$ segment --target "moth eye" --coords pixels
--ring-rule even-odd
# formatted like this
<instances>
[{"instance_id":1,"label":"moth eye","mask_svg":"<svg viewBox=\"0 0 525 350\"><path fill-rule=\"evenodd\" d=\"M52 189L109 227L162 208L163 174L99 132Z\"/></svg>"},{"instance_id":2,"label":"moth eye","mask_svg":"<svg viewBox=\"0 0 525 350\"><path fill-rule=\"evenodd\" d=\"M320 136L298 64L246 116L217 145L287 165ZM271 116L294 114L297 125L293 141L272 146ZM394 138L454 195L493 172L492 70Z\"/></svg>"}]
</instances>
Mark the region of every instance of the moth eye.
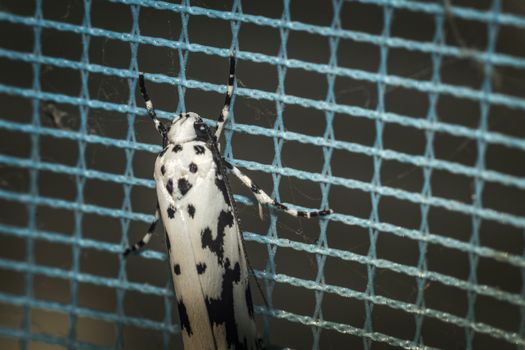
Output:
<instances>
[{"instance_id":1,"label":"moth eye","mask_svg":"<svg viewBox=\"0 0 525 350\"><path fill-rule=\"evenodd\" d=\"M205 125L202 121L198 121L194 123L195 130L196 129L203 131L205 130Z\"/></svg>"}]
</instances>

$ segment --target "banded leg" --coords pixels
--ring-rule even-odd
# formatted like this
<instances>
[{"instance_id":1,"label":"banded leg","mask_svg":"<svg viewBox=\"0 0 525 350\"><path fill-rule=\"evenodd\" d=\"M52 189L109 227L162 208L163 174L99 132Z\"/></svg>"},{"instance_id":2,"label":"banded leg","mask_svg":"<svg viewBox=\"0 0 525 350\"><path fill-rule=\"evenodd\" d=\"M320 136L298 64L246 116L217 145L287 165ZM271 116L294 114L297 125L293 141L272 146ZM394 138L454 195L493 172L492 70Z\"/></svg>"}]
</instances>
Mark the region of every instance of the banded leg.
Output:
<instances>
[{"instance_id":1,"label":"banded leg","mask_svg":"<svg viewBox=\"0 0 525 350\"><path fill-rule=\"evenodd\" d=\"M163 138L166 138L167 134L167 130L160 120L158 119L152 103L147 92L145 84L144 76L141 71L139 74L139 86L140 92L144 100L148 114L154 123L156 128Z\"/></svg>"},{"instance_id":2,"label":"banded leg","mask_svg":"<svg viewBox=\"0 0 525 350\"><path fill-rule=\"evenodd\" d=\"M218 141L222 132L224 125L228 118L231 100L233 94L235 75L235 58L233 52L230 58L230 62L229 75L227 87L227 91L223 108L219 116L217 126L215 133L216 140Z\"/></svg>"},{"instance_id":3,"label":"banded leg","mask_svg":"<svg viewBox=\"0 0 525 350\"><path fill-rule=\"evenodd\" d=\"M128 255L132 252L135 252L141 250L150 240L153 234L160 217L159 205L157 204L155 212L155 218L153 222L151 223L149 228L147 232L142 239L137 242L130 247L126 248L122 255L126 256Z\"/></svg>"},{"instance_id":4,"label":"banded leg","mask_svg":"<svg viewBox=\"0 0 525 350\"><path fill-rule=\"evenodd\" d=\"M285 205L273 199L255 184L249 177L244 174L236 167L224 160L223 161L227 168L231 170L236 177L247 187L251 190L256 198L260 204L269 204L283 211L292 216L309 218L328 215L333 213L333 210L329 209L317 211L300 211L293 209L289 208Z\"/></svg>"}]
</instances>

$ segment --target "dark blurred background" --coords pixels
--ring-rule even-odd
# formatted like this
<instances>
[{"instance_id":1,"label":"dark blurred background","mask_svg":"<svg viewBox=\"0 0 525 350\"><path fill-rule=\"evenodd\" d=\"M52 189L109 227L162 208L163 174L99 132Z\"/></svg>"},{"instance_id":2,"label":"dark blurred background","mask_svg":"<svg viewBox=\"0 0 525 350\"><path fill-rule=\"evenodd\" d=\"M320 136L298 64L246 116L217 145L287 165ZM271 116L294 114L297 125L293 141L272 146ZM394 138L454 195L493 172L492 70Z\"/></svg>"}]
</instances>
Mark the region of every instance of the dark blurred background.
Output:
<instances>
[{"instance_id":1,"label":"dark blurred background","mask_svg":"<svg viewBox=\"0 0 525 350\"><path fill-rule=\"evenodd\" d=\"M416 240L386 232L378 232L375 250L368 228L333 219L326 224L327 247L419 268L421 249L426 249L426 267L431 271L491 287L523 298L524 268L481 257L471 275L473 257L463 251L434 244L421 248ZM435 158L475 168L479 149L477 141L441 132L430 135L424 130L389 122L380 124L367 116L335 113L333 127L336 140L374 147L381 138L383 149L424 156L428 137L432 137ZM135 255L123 262L117 252L34 239L34 265L70 271L77 253L81 273L172 289L166 261ZM33 216L36 229L72 236L80 231L83 238L121 246L124 233L132 242L143 236L148 224L134 219L126 226L120 218L84 212L81 221L73 209L37 205ZM338 214L421 231L423 205L386 195L378 197L377 218L372 215L373 194L368 190L334 184L329 188L328 204ZM373 284L375 295L414 304L419 296L416 277L377 267L370 282L366 264L329 257L324 261L324 283L364 293ZM330 37L290 29L284 48L279 29L242 22L239 34L239 51L276 56L284 49L289 59L328 65L330 57ZM275 144L280 144L281 166L322 174L324 161L323 147L235 131L231 139L232 158L271 165L276 159ZM35 273L32 278L34 299L70 304L75 295L78 307L115 313L119 289ZM32 141L32 135L0 128L0 154L30 160L32 142L38 143L40 161L78 167L79 142L43 135ZM299 219L266 210L264 220L259 220L257 206L239 204L243 230L263 235L268 234L315 246L319 241L320 221ZM124 186L120 183L87 178L83 190L84 203L153 215L155 190L144 185ZM116 326L116 322L81 316L76 321L77 340L112 347L118 331L122 333L125 349L162 348L163 333L132 325ZM133 177L151 181L155 156L153 152L86 143L85 168L123 175L130 160ZM442 348L514 349L513 343L476 332L470 344L462 327L429 316L424 319L419 340L424 345ZM473 319L510 333L524 332L524 307L480 295L475 299ZM466 51L488 49L487 23L443 15L444 44ZM389 36L431 43L435 36L435 15L394 7ZM344 0L341 11L342 29L378 35L384 32L384 7L371 3ZM433 80L432 54L389 47L386 74L424 81ZM523 227L480 219L479 245L517 256L524 256ZM430 205L427 220L430 233L470 243L476 219L467 214ZM424 307L466 318L472 297L464 290L427 279L424 289ZM417 194L423 192L424 169L419 166L381 158L376 184ZM467 55L457 57L443 56L439 73L442 83L479 90L485 79L483 64ZM388 84L384 87L384 111L422 120L429 114L429 93ZM436 112L438 121L479 129L482 102L442 93L437 97ZM361 107L373 112L379 108L378 83L338 76L333 89L337 105ZM226 20L189 15L188 42L229 50L232 42L231 24ZM371 331L413 341L416 328L415 313L379 305L373 306ZM322 299L323 320L364 328L367 306L363 300L325 292ZM334 148L330 161L332 176L368 183L374 182L374 156ZM381 46L342 38L337 53L338 66L374 73L380 71ZM277 120L279 102L239 96L235 97L233 122L273 129ZM475 202L475 178L433 169L430 195L469 204ZM129 79L90 72L88 82L90 99L126 105L134 93L139 107L143 104L136 90L130 91ZM94 35L89 41L89 63L128 70L132 56L129 42ZM328 84L326 75L295 68L287 68L284 93L321 102L327 101ZM180 13L143 7L139 17L141 35L177 41L182 36ZM172 48L143 44L138 47L138 66L144 72L180 77L180 52ZM284 130L319 137L325 136L327 112L286 103L283 114ZM480 206L524 218L524 190L485 181ZM272 289L272 308L313 317L316 293L308 289L277 282ZM226 83L228 61L225 57L182 51L187 55L186 78L221 85ZM315 255L282 247L274 248L276 273L315 281L319 268ZM91 5L91 26L129 34L133 22L129 5L97 0ZM96 108L88 108L86 131L91 135L125 140L128 134L128 114ZM239 59L237 63L238 87L278 92L278 66ZM44 28L42 32L42 55L80 61L83 50L82 34ZM81 73L77 70L41 64L41 91L81 97ZM127 290L123 297L124 315L165 322L166 297ZM320 183L281 176L278 190L282 201L312 208L322 207ZM79 197L77 176L42 170L36 177L39 196L77 202ZM271 317L269 331L272 344L301 349L311 348L314 342L311 327ZM43 100L39 104L41 126L75 132L81 127L79 106ZM487 143L485 168L522 179L525 175L523 150ZM522 110L492 104L488 116L488 130L521 139L525 136ZM329 1L290 1L290 20L328 27L332 25L333 10ZM68 337L69 314L33 307L29 319L31 332ZM34 40L33 27L0 20L0 49L32 53ZM525 70L495 65L489 78L493 92L524 98ZM43 0L44 19L82 25L84 13L83 0ZM187 109L214 120L223 106L223 94L187 88L183 102ZM32 64L0 56L0 84L31 89L33 82ZM32 99L0 92L1 120L32 123ZM499 25L496 52L524 58L525 38L522 27ZM30 169L2 163L0 167L0 189L11 192L30 193ZM172 84L149 82L148 89L158 111L174 112L181 107L181 90ZM27 228L31 213L26 204L0 196L0 224ZM27 239L0 232L0 259L25 262L29 253ZM363 348L362 337L326 329L321 331L318 346L323 349ZM0 292L20 296L25 294L25 272L4 266L0 268ZM277 19L283 17L283 1L242 1L242 12ZM0 327L21 328L24 307L0 301ZM161 142L149 119L138 115L134 123L136 142L157 145ZM30 18L35 14L35 2L0 0L0 11ZM263 244L247 241L249 259L256 270L265 270L270 250ZM439 5L491 10L492 1L437 1ZM275 184L269 172L244 170L270 194ZM192 1L190 5L231 12L232 1ZM524 16L525 5L519 1L503 1L502 12ZM19 349L19 340L0 336L0 349ZM165 252L163 235L157 235L148 247L154 251ZM63 348L35 340L28 343L31 350ZM249 193L232 178L234 192L249 197ZM371 342L373 350L393 347L383 342ZM181 347L178 334L172 337L172 346ZM264 304L259 293L254 291L257 306ZM125 200L126 187L131 191L129 208ZM171 317L178 322L176 310ZM258 319L262 331L264 319Z\"/></svg>"}]
</instances>

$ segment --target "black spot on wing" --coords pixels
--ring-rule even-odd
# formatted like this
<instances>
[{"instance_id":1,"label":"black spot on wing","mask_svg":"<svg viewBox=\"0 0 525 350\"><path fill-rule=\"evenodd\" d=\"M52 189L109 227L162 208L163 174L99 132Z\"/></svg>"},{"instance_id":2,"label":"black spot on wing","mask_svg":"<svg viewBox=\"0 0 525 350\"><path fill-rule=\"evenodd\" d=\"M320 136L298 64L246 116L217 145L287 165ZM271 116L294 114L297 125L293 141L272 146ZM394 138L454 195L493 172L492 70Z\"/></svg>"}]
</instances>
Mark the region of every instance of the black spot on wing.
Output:
<instances>
[{"instance_id":1,"label":"black spot on wing","mask_svg":"<svg viewBox=\"0 0 525 350\"><path fill-rule=\"evenodd\" d=\"M171 249L171 245L168 234L167 233L166 231L165 234L166 244L168 251Z\"/></svg>"},{"instance_id":2,"label":"black spot on wing","mask_svg":"<svg viewBox=\"0 0 525 350\"><path fill-rule=\"evenodd\" d=\"M192 330L187 312L187 311L182 299L176 304L178 304L178 308L181 324L181 326L182 330L186 331L189 337L190 336L192 335Z\"/></svg>"},{"instance_id":3,"label":"black spot on wing","mask_svg":"<svg viewBox=\"0 0 525 350\"><path fill-rule=\"evenodd\" d=\"M217 172L215 178L215 183L218 188L221 192L223 196L225 202L229 205L231 205L230 198L229 199L228 189L224 179L217 170ZM219 165L216 166L219 167Z\"/></svg>"},{"instance_id":4,"label":"black spot on wing","mask_svg":"<svg viewBox=\"0 0 525 350\"><path fill-rule=\"evenodd\" d=\"M166 166L162 165L160 170L162 175L166 174L165 173L165 167Z\"/></svg>"},{"instance_id":5,"label":"black spot on wing","mask_svg":"<svg viewBox=\"0 0 525 350\"><path fill-rule=\"evenodd\" d=\"M173 152L177 153L183 150L183 149L182 145L178 144L176 144L173 148Z\"/></svg>"},{"instance_id":6,"label":"black spot on wing","mask_svg":"<svg viewBox=\"0 0 525 350\"><path fill-rule=\"evenodd\" d=\"M196 164L192 162L192 163L189 164L189 169L191 173L196 173L198 170L198 168Z\"/></svg>"},{"instance_id":7,"label":"black spot on wing","mask_svg":"<svg viewBox=\"0 0 525 350\"><path fill-rule=\"evenodd\" d=\"M192 187L192 184L187 180L184 178L180 178L178 181L178 187L179 191L183 197Z\"/></svg>"},{"instance_id":8,"label":"black spot on wing","mask_svg":"<svg viewBox=\"0 0 525 350\"><path fill-rule=\"evenodd\" d=\"M196 266L198 274L202 274L206 271L207 265L204 263L198 263Z\"/></svg>"},{"instance_id":9,"label":"black spot on wing","mask_svg":"<svg viewBox=\"0 0 525 350\"><path fill-rule=\"evenodd\" d=\"M194 149L196 154L198 155L206 153L205 152L205 147L201 145L194 145Z\"/></svg>"},{"instance_id":10,"label":"black spot on wing","mask_svg":"<svg viewBox=\"0 0 525 350\"><path fill-rule=\"evenodd\" d=\"M206 298L206 304L210 321L213 324L224 325L226 332L226 339L228 348L241 349L247 348L244 344L240 342L238 331L238 326L235 319L233 285L240 282L240 265L236 262L232 269L229 259L226 259L224 266L225 268L222 280L222 293L217 299L211 298Z\"/></svg>"},{"instance_id":11,"label":"black spot on wing","mask_svg":"<svg viewBox=\"0 0 525 350\"><path fill-rule=\"evenodd\" d=\"M188 213L191 218L194 218L195 213L196 209L195 208L192 204L188 204L188 208L187 206Z\"/></svg>"},{"instance_id":12,"label":"black spot on wing","mask_svg":"<svg viewBox=\"0 0 525 350\"><path fill-rule=\"evenodd\" d=\"M169 179L166 185L166 189L171 196L173 192L173 183L172 179Z\"/></svg>"},{"instance_id":13,"label":"black spot on wing","mask_svg":"<svg viewBox=\"0 0 525 350\"><path fill-rule=\"evenodd\" d=\"M201 231L201 236L202 248L209 248L209 250L216 254L219 262L222 266L222 261L224 252L223 241L224 237L218 237L214 240L212 237L212 233L211 228L207 227Z\"/></svg>"},{"instance_id":14,"label":"black spot on wing","mask_svg":"<svg viewBox=\"0 0 525 350\"><path fill-rule=\"evenodd\" d=\"M181 271L180 266L179 264L175 264L174 267L174 272L176 275L180 275Z\"/></svg>"},{"instance_id":15,"label":"black spot on wing","mask_svg":"<svg viewBox=\"0 0 525 350\"><path fill-rule=\"evenodd\" d=\"M202 248L207 248L216 255L219 263L221 266L223 263L224 251L224 247L225 227L232 227L234 222L234 218L231 212L227 211L221 211L218 221L217 230L217 235L215 239L212 238L212 234L211 229L207 227L201 232Z\"/></svg>"},{"instance_id":16,"label":"black spot on wing","mask_svg":"<svg viewBox=\"0 0 525 350\"><path fill-rule=\"evenodd\" d=\"M167 210L168 217L171 219L173 219L176 212L176 208L174 208L174 207L170 205Z\"/></svg>"},{"instance_id":17,"label":"black spot on wing","mask_svg":"<svg viewBox=\"0 0 525 350\"><path fill-rule=\"evenodd\" d=\"M229 211L221 211L218 222L218 230L217 228L218 234L218 238L219 236L223 238L224 238L225 234L225 229L228 225L228 227L232 227L234 222L234 218L231 212Z\"/></svg>"}]
</instances>

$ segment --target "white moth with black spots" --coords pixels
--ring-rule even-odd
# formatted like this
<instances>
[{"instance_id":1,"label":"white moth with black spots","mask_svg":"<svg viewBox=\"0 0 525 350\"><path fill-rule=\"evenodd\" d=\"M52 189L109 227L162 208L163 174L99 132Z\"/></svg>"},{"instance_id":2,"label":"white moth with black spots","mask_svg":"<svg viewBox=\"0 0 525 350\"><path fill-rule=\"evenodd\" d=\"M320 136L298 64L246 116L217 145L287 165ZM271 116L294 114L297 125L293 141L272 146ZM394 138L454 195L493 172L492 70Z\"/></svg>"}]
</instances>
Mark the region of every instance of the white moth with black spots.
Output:
<instances>
[{"instance_id":1,"label":"white moth with black spots","mask_svg":"<svg viewBox=\"0 0 525 350\"><path fill-rule=\"evenodd\" d=\"M225 102L215 129L208 127L198 114L190 112L176 116L170 126L166 127L158 120L151 101L146 91L143 73L139 77L139 85L147 110L163 140L164 149L160 152L156 160L154 173L158 202L154 220L145 236L137 243L125 250L124 255L140 250L150 240L160 216L166 232L166 242L169 254L185 349L258 349L263 346L257 336L249 279L249 269L235 205L225 171L230 171L252 190L259 203L272 205L294 216L311 217L330 214L331 210L305 212L293 210L272 199L238 169L227 162L220 156L218 140L228 116L234 83L235 59L230 56L230 71Z\"/></svg>"}]
</instances>

